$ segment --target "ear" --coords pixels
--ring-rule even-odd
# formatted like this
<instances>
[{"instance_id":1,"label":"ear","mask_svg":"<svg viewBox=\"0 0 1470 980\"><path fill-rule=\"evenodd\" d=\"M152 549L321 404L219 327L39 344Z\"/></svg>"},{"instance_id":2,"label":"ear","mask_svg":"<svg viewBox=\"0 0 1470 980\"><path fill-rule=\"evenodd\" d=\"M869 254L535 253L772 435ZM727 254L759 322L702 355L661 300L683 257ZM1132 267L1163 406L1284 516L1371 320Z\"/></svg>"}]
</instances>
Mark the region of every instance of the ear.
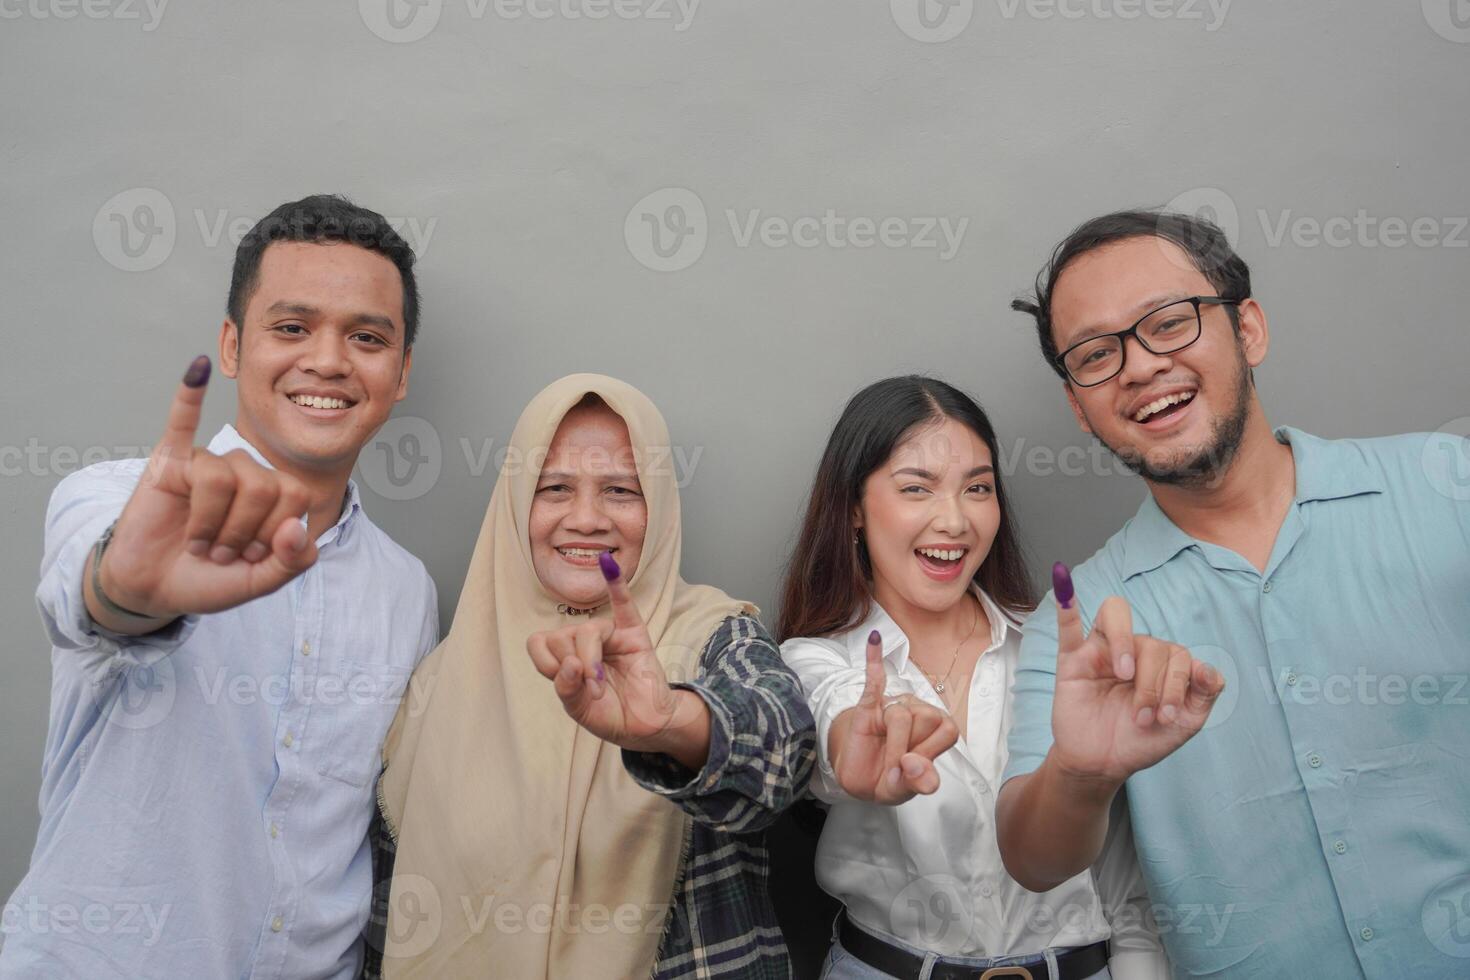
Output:
<instances>
[{"instance_id":1,"label":"ear","mask_svg":"<svg viewBox=\"0 0 1470 980\"><path fill-rule=\"evenodd\" d=\"M1253 368L1264 362L1269 346L1269 330L1266 316L1263 309L1255 299L1248 299L1241 302L1237 309L1239 320L1239 340L1247 363Z\"/></svg>"},{"instance_id":2,"label":"ear","mask_svg":"<svg viewBox=\"0 0 1470 980\"><path fill-rule=\"evenodd\" d=\"M1089 435L1093 434L1090 425L1070 383L1063 381L1063 388L1080 429Z\"/></svg>"},{"instance_id":3,"label":"ear","mask_svg":"<svg viewBox=\"0 0 1470 980\"><path fill-rule=\"evenodd\" d=\"M406 352L403 361L400 379L395 397L395 402L401 401L406 396L408 389L408 384L413 358L413 349L409 348Z\"/></svg>"},{"instance_id":4,"label":"ear","mask_svg":"<svg viewBox=\"0 0 1470 980\"><path fill-rule=\"evenodd\" d=\"M219 343L219 364L220 370L223 375L232 379L237 378L240 355L240 330L231 319L227 318L223 322L220 330Z\"/></svg>"},{"instance_id":5,"label":"ear","mask_svg":"<svg viewBox=\"0 0 1470 980\"><path fill-rule=\"evenodd\" d=\"M851 517L854 530L863 528L863 517L861 505L855 505Z\"/></svg>"}]
</instances>

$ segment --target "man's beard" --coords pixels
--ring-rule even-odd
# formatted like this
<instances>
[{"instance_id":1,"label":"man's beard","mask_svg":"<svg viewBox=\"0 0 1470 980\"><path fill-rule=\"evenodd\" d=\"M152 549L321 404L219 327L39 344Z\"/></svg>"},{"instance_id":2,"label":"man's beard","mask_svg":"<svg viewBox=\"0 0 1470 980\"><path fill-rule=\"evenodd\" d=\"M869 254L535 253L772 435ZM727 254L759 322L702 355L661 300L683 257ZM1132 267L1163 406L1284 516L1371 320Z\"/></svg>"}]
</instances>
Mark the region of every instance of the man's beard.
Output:
<instances>
[{"instance_id":1,"label":"man's beard","mask_svg":"<svg viewBox=\"0 0 1470 980\"><path fill-rule=\"evenodd\" d=\"M1209 441L1202 445L1169 450L1167 459L1149 458L1133 446L1115 447L1098 438L1130 471L1153 483L1199 489L1214 485L1227 471L1241 444L1249 412L1251 383L1249 367L1243 356L1239 356L1235 400L1229 412L1212 418Z\"/></svg>"}]
</instances>

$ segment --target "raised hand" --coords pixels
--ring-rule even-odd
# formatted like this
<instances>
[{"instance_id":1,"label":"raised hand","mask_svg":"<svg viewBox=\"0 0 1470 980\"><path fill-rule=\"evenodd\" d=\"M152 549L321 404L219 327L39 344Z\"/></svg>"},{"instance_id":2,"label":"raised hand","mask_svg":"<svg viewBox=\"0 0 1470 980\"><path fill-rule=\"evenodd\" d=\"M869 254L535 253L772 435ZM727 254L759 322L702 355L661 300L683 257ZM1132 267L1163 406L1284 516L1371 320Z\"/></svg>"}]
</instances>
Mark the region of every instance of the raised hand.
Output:
<instances>
[{"instance_id":1,"label":"raised hand","mask_svg":"<svg viewBox=\"0 0 1470 980\"><path fill-rule=\"evenodd\" d=\"M867 637L865 685L858 705L839 714L829 734L829 752L836 777L843 790L854 798L886 805L898 805L919 794L933 794L941 782L933 761L957 742L959 729L948 713L912 695L884 698L886 679L883 665L881 636L876 629Z\"/></svg>"},{"instance_id":2,"label":"raised hand","mask_svg":"<svg viewBox=\"0 0 1470 980\"><path fill-rule=\"evenodd\" d=\"M1120 597L1110 597L1102 604L1090 634L1084 632L1068 568L1058 562L1053 571L1058 621L1059 641L1052 723L1055 761L1067 774L1117 783L1162 760L1200 731L1225 683L1215 668L1192 657L1187 648L1133 632L1130 606Z\"/></svg>"},{"instance_id":3,"label":"raised hand","mask_svg":"<svg viewBox=\"0 0 1470 980\"><path fill-rule=\"evenodd\" d=\"M691 692L672 688L617 563L607 551L598 560L608 587L612 616L531 635L526 648L538 672L552 681L566 712L578 724L604 740L635 751L668 753L689 766L708 753L708 712L701 697Z\"/></svg>"},{"instance_id":4,"label":"raised hand","mask_svg":"<svg viewBox=\"0 0 1470 980\"><path fill-rule=\"evenodd\" d=\"M174 396L164 433L149 459L143 476L124 508L98 570L103 590L114 603L154 620L167 621L182 615L216 612L271 593L313 564L317 554L300 521L309 504L307 491L296 479L261 465L241 450L217 456L194 445L211 364L207 357L200 356L190 366ZM117 618L102 610L105 619Z\"/></svg>"}]
</instances>

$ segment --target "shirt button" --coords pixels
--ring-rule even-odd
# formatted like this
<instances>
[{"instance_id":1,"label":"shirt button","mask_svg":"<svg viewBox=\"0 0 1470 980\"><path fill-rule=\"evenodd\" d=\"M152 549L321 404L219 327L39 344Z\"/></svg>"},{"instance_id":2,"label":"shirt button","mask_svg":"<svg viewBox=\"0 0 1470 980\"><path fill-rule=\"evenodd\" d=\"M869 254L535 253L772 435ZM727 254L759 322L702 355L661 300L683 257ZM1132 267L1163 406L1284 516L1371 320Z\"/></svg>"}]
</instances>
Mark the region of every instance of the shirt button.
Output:
<instances>
[{"instance_id":1,"label":"shirt button","mask_svg":"<svg viewBox=\"0 0 1470 980\"><path fill-rule=\"evenodd\" d=\"M1363 927L1360 931L1361 938L1365 941L1370 941L1374 936L1374 930L1370 927Z\"/></svg>"},{"instance_id":2,"label":"shirt button","mask_svg":"<svg viewBox=\"0 0 1470 980\"><path fill-rule=\"evenodd\" d=\"M993 893L993 889L991 885L987 883L980 885L980 892L982 896L987 898L991 897Z\"/></svg>"},{"instance_id":3,"label":"shirt button","mask_svg":"<svg viewBox=\"0 0 1470 980\"><path fill-rule=\"evenodd\" d=\"M1288 672L1285 677L1285 681L1287 685L1295 685L1298 680L1298 675L1293 672Z\"/></svg>"},{"instance_id":4,"label":"shirt button","mask_svg":"<svg viewBox=\"0 0 1470 980\"><path fill-rule=\"evenodd\" d=\"M288 731L283 738L283 745L287 748L291 748L294 743L294 736L292 732Z\"/></svg>"},{"instance_id":5,"label":"shirt button","mask_svg":"<svg viewBox=\"0 0 1470 980\"><path fill-rule=\"evenodd\" d=\"M1265 593L1270 593L1272 590L1272 584L1269 580L1263 584L1262 591Z\"/></svg>"},{"instance_id":6,"label":"shirt button","mask_svg":"<svg viewBox=\"0 0 1470 980\"><path fill-rule=\"evenodd\" d=\"M273 918L271 925L272 932L278 932L282 931L284 925L283 920L279 915Z\"/></svg>"},{"instance_id":7,"label":"shirt button","mask_svg":"<svg viewBox=\"0 0 1470 980\"><path fill-rule=\"evenodd\" d=\"M990 694L990 687L987 685L983 685L978 688L978 693L983 696Z\"/></svg>"},{"instance_id":8,"label":"shirt button","mask_svg":"<svg viewBox=\"0 0 1470 980\"><path fill-rule=\"evenodd\" d=\"M269 832L271 838L275 839L279 837L279 827L273 823L270 825Z\"/></svg>"},{"instance_id":9,"label":"shirt button","mask_svg":"<svg viewBox=\"0 0 1470 980\"><path fill-rule=\"evenodd\" d=\"M1322 760L1318 754L1312 753L1307 757L1307 761L1310 767L1317 768L1321 766Z\"/></svg>"},{"instance_id":10,"label":"shirt button","mask_svg":"<svg viewBox=\"0 0 1470 980\"><path fill-rule=\"evenodd\" d=\"M311 645L309 640L302 643L301 651L304 656L309 656L311 653Z\"/></svg>"},{"instance_id":11,"label":"shirt button","mask_svg":"<svg viewBox=\"0 0 1470 980\"><path fill-rule=\"evenodd\" d=\"M1333 847L1334 851L1338 854L1344 854L1347 849L1347 843L1343 840L1340 839L1334 842Z\"/></svg>"}]
</instances>

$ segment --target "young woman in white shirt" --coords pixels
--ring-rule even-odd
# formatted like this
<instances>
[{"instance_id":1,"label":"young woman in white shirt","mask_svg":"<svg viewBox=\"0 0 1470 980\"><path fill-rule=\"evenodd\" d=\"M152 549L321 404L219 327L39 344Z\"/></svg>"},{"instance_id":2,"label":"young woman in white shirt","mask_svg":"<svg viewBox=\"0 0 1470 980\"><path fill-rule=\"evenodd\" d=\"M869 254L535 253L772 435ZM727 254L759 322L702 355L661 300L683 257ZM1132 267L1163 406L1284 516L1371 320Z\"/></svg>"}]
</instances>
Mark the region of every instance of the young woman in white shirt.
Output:
<instances>
[{"instance_id":1,"label":"young woman in white shirt","mask_svg":"<svg viewBox=\"0 0 1470 980\"><path fill-rule=\"evenodd\" d=\"M999 471L996 435L984 411L966 394L932 377L906 376L879 381L853 396L829 437L783 588L778 632L783 656L798 674L817 722L820 758L812 792L830 807L817 849L816 882L843 904L821 977L836 980L1008 977L1055 980L1166 976L1167 966L1153 929L1123 810L1115 810L1110 843L1099 866L1042 895L1030 892L1006 875L996 842L994 808L1007 755L1011 686L1019 645L1019 618L1036 604Z\"/></svg>"}]
</instances>

